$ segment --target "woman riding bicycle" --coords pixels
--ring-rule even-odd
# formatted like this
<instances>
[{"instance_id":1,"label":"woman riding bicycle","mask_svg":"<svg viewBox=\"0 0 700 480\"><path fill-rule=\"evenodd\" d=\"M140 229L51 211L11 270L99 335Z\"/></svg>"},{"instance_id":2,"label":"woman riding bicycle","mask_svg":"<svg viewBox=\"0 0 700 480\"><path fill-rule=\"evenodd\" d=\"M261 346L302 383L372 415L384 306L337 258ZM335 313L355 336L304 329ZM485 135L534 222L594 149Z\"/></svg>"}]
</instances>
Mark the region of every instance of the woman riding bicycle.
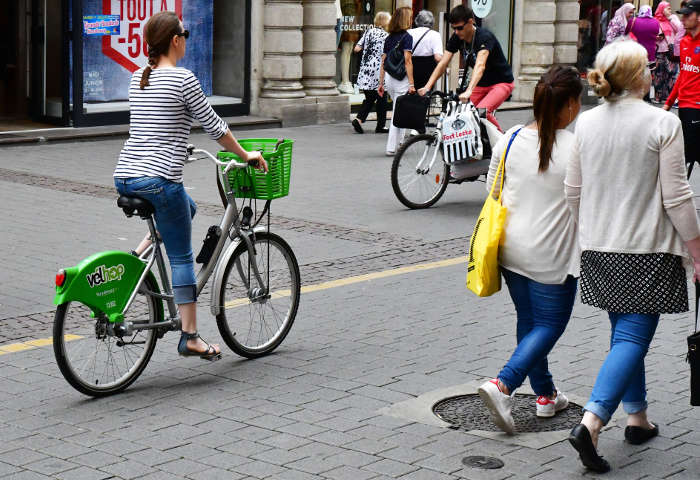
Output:
<instances>
[{"instance_id":1,"label":"woman riding bicycle","mask_svg":"<svg viewBox=\"0 0 700 480\"><path fill-rule=\"evenodd\" d=\"M164 242L171 268L174 297L182 320L182 334L177 351L184 356L197 356L211 360L220 355L220 346L207 344L197 335L196 312L196 282L191 241L191 220L196 211L196 205L186 192L182 183L184 162L187 157L187 144L192 123L195 118L200 122L205 131L225 149L250 162L257 162L258 168L267 171L267 166L260 153L245 151L234 138L227 125L213 110L206 98L196 77L191 71L175 66L184 57L189 34L175 12L165 11L153 15L145 25L144 33L149 55L148 66L134 72L129 87L130 121L129 139L124 144L114 174L116 188L119 194L144 198L153 204L158 231ZM148 236L137 248L135 253L140 254L151 244Z\"/></svg>"}]
</instances>

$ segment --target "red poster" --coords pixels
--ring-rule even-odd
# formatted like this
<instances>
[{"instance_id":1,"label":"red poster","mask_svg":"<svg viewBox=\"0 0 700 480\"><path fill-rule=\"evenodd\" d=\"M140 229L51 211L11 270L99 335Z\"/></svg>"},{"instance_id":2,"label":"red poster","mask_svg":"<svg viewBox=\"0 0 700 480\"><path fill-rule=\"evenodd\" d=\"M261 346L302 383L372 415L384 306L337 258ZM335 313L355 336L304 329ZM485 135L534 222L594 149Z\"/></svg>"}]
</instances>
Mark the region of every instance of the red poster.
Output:
<instances>
[{"instance_id":1,"label":"red poster","mask_svg":"<svg viewBox=\"0 0 700 480\"><path fill-rule=\"evenodd\" d=\"M102 37L102 53L132 73L142 66L146 65L148 60L147 45L143 36L143 28L150 17L154 14L164 10L175 11L182 20L182 0L102 0L103 6L103 15L120 15L120 35L106 36Z\"/></svg>"}]
</instances>

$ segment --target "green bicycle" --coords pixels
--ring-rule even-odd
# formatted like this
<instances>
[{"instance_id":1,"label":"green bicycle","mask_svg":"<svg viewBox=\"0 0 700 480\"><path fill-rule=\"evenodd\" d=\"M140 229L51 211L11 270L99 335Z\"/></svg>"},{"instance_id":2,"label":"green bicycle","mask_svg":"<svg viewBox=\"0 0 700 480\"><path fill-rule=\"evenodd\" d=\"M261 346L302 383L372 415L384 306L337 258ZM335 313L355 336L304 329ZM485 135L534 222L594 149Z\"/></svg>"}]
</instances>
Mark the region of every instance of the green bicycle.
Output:
<instances>
[{"instance_id":1,"label":"green bicycle","mask_svg":"<svg viewBox=\"0 0 700 480\"><path fill-rule=\"evenodd\" d=\"M210 227L196 261L203 265L197 275L197 294L201 293L212 275L210 308L223 340L235 353L248 358L256 358L270 353L278 347L290 331L298 309L300 294L300 275L297 260L290 246L279 236L269 231L270 201L288 194L293 140L250 139L239 142L247 151L260 150L269 167L268 174L255 170L232 153L219 152L217 158L207 151L188 146L188 162L198 160L191 155L201 155L217 164L217 180L225 209L219 224ZM59 270L56 276L55 315L53 330L53 344L56 361L64 378L78 391L97 398L123 391L137 379L151 359L157 340L167 332L182 329L174 299L168 271L164 260L162 242L157 233L151 204L142 198L121 196L117 202L128 217L136 215L146 220L153 244L140 257L119 251L107 251L94 254L72 267ZM267 200L259 216L256 207L257 199ZM236 198L243 198L242 209L237 208ZM268 225L259 225L266 215ZM160 283L153 271L156 266Z\"/></svg>"}]
</instances>

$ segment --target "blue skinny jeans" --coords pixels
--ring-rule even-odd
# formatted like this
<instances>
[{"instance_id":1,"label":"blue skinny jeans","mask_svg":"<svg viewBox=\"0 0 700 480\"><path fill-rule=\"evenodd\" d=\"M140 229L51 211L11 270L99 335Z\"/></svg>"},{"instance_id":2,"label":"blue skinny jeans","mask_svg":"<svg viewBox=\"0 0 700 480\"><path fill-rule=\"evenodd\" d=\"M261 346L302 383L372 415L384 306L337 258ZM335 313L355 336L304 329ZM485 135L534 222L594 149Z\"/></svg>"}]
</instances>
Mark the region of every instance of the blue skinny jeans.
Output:
<instances>
[{"instance_id":1,"label":"blue skinny jeans","mask_svg":"<svg viewBox=\"0 0 700 480\"><path fill-rule=\"evenodd\" d=\"M563 333L570 318L577 291L577 279L569 275L563 284L544 284L503 268L501 270L516 309L517 319L517 346L510 359L498 376L502 383L512 392L522 385L528 375L533 391L538 395L550 396L555 392L555 386L548 368L547 356Z\"/></svg>"},{"instance_id":2,"label":"blue skinny jeans","mask_svg":"<svg viewBox=\"0 0 700 480\"><path fill-rule=\"evenodd\" d=\"M584 409L596 414L606 425L621 402L624 410L627 414L639 413L647 409L644 360L659 321L659 314L641 314L608 312L611 324L611 333L610 350L599 372L589 400Z\"/></svg>"},{"instance_id":3,"label":"blue skinny jeans","mask_svg":"<svg viewBox=\"0 0 700 480\"><path fill-rule=\"evenodd\" d=\"M194 261L191 242L191 221L196 212L196 204L185 191L183 184L170 181L160 177L139 177L137 178L114 178L115 184L118 194L140 197L150 202L155 210L155 222L159 233L163 240L171 269L173 292L176 304L183 304L196 302L196 279L194 271Z\"/></svg>"}]
</instances>

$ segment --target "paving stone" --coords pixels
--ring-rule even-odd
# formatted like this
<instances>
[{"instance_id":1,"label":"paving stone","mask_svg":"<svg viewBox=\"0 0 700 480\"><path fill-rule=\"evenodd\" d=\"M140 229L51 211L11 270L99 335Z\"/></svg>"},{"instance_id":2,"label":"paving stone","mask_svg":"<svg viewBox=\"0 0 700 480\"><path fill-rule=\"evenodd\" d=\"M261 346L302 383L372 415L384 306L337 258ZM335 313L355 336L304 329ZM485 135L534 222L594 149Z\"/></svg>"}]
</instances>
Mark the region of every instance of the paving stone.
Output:
<instances>
[{"instance_id":1,"label":"paving stone","mask_svg":"<svg viewBox=\"0 0 700 480\"><path fill-rule=\"evenodd\" d=\"M286 470L285 468L266 462L254 460L250 462L233 467L232 470L238 473L258 478L266 478L270 477L275 478L281 477Z\"/></svg>"},{"instance_id":2,"label":"paving stone","mask_svg":"<svg viewBox=\"0 0 700 480\"><path fill-rule=\"evenodd\" d=\"M43 459L47 458L47 455L25 448L21 448L19 449L11 450L0 454L0 461L15 466L21 466Z\"/></svg>"},{"instance_id":3,"label":"paving stone","mask_svg":"<svg viewBox=\"0 0 700 480\"><path fill-rule=\"evenodd\" d=\"M2 462L0 462L0 476L8 475L14 473L20 472L22 469L19 467L8 463Z\"/></svg>"},{"instance_id":4,"label":"paving stone","mask_svg":"<svg viewBox=\"0 0 700 480\"><path fill-rule=\"evenodd\" d=\"M85 466L81 466L81 467L56 474L56 478L66 480L100 480L114 477L111 474L99 471Z\"/></svg>"},{"instance_id":5,"label":"paving stone","mask_svg":"<svg viewBox=\"0 0 700 480\"><path fill-rule=\"evenodd\" d=\"M174 474L186 476L191 473L199 471L206 467L200 463L198 463L184 458L182 459L174 460L157 465L155 468Z\"/></svg>"},{"instance_id":6,"label":"paving stone","mask_svg":"<svg viewBox=\"0 0 700 480\"><path fill-rule=\"evenodd\" d=\"M236 480L244 478L244 476L232 471L216 468L209 468L202 470L188 474L187 478L194 480Z\"/></svg>"},{"instance_id":7,"label":"paving stone","mask_svg":"<svg viewBox=\"0 0 700 480\"><path fill-rule=\"evenodd\" d=\"M125 479L131 479L144 476L156 472L156 470L138 462L131 460L126 460L121 462L101 467L100 470Z\"/></svg>"},{"instance_id":8,"label":"paving stone","mask_svg":"<svg viewBox=\"0 0 700 480\"><path fill-rule=\"evenodd\" d=\"M200 459L199 462L201 463L222 469L230 469L237 466L251 461L250 457L241 456L226 452L222 452Z\"/></svg>"},{"instance_id":9,"label":"paving stone","mask_svg":"<svg viewBox=\"0 0 700 480\"><path fill-rule=\"evenodd\" d=\"M335 480L365 480L376 477L376 473L364 471L350 466L341 466L325 472L324 472L322 477Z\"/></svg>"},{"instance_id":10,"label":"paving stone","mask_svg":"<svg viewBox=\"0 0 700 480\"><path fill-rule=\"evenodd\" d=\"M396 461L389 459L384 459L377 462L361 467L366 470L392 477L398 477L419 469L419 467Z\"/></svg>"}]
</instances>

